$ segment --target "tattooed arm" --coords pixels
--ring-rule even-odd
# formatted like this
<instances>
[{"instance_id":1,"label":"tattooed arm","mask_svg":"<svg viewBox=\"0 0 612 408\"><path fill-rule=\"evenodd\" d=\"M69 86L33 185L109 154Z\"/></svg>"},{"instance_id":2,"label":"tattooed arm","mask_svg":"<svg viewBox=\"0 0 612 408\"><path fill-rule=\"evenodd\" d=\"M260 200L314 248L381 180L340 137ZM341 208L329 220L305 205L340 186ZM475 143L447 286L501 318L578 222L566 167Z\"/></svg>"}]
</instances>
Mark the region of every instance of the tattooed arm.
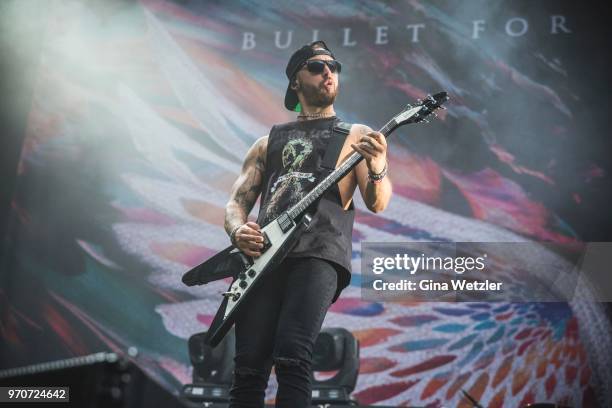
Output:
<instances>
[{"instance_id":1,"label":"tattooed arm","mask_svg":"<svg viewBox=\"0 0 612 408\"><path fill-rule=\"evenodd\" d=\"M355 125L351 130L351 147L356 151L362 154L365 159L360 162L354 169L361 195L368 209L375 213L383 211L387 206L390 200L392 193L392 186L388 176L384 177L380 183L375 184L369 181L368 177L368 173L377 174L383 172L387 164L387 148L386 139L383 133L372 131L372 129L364 125Z\"/></svg>"},{"instance_id":2,"label":"tattooed arm","mask_svg":"<svg viewBox=\"0 0 612 408\"><path fill-rule=\"evenodd\" d=\"M234 245L247 255L256 257L260 255L260 250L263 246L263 237L260 231L260 226L253 222L247 222L247 218L255 203L261 191L266 162L268 135L258 139L248 151L242 167L241 173L232 188L229 201L226 205L224 226Z\"/></svg>"}]
</instances>

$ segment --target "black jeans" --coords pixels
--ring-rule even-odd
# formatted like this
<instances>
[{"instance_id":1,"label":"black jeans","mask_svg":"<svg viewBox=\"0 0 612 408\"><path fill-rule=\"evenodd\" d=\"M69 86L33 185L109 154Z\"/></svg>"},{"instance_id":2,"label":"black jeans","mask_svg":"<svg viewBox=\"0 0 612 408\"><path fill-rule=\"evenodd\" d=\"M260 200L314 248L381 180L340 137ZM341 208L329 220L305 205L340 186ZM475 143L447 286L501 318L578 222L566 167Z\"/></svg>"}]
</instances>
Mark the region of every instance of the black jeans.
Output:
<instances>
[{"instance_id":1,"label":"black jeans","mask_svg":"<svg viewBox=\"0 0 612 408\"><path fill-rule=\"evenodd\" d=\"M264 407L264 396L273 363L278 383L276 402L276 408L303 408L311 406L311 382L312 352L315 341L319 333L327 310L331 303L337 287L337 275L332 263L316 258L287 258L272 272L263 278L258 287L253 288L253 292L237 317L235 324L236 334L236 349L234 379L230 392L230 408Z\"/></svg>"}]
</instances>

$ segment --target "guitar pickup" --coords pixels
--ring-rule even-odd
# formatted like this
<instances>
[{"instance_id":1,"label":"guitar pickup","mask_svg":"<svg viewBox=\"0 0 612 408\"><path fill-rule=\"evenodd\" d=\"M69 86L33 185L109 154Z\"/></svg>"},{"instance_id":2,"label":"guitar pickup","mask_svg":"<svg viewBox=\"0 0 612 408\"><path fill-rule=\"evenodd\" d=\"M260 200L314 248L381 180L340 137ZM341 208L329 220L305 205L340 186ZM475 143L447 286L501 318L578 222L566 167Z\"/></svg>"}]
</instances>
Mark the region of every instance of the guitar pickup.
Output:
<instances>
[{"instance_id":1,"label":"guitar pickup","mask_svg":"<svg viewBox=\"0 0 612 408\"><path fill-rule=\"evenodd\" d=\"M294 226L294 222L292 218L289 216L287 212L281 214L277 219L278 224L284 234Z\"/></svg>"}]
</instances>

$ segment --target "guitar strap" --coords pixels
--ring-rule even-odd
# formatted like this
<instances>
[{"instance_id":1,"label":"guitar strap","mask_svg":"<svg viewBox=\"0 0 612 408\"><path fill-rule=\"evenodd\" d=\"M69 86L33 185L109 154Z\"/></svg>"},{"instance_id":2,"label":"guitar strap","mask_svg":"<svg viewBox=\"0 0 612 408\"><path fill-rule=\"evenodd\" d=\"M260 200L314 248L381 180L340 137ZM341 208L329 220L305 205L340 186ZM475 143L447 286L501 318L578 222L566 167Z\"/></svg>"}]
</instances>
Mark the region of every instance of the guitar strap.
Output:
<instances>
[{"instance_id":1,"label":"guitar strap","mask_svg":"<svg viewBox=\"0 0 612 408\"><path fill-rule=\"evenodd\" d=\"M352 124L340 121L338 121L333 128L332 133L332 137L329 143L324 157L322 161L321 167L329 173L335 170L336 164L347 135L349 135ZM323 180L320 178L319 182Z\"/></svg>"},{"instance_id":2,"label":"guitar strap","mask_svg":"<svg viewBox=\"0 0 612 408\"><path fill-rule=\"evenodd\" d=\"M350 131L352 124L341 121L337 121L332 129L331 139L328 143L325 154L321 162L317 182L317 184L321 183L329 174L335 170L337 161L345 141ZM319 199L312 204L306 211L308 213L312 216L315 214L318 207L319 200L323 197L319 197Z\"/></svg>"}]
</instances>

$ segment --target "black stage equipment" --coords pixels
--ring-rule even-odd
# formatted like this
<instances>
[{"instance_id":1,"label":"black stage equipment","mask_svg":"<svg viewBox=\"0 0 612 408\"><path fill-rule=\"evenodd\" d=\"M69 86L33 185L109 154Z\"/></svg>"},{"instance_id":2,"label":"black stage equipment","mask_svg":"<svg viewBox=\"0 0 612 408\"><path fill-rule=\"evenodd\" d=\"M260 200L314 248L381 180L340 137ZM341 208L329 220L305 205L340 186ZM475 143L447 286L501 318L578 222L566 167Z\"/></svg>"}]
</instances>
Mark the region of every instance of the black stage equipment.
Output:
<instances>
[{"instance_id":1,"label":"black stage equipment","mask_svg":"<svg viewBox=\"0 0 612 408\"><path fill-rule=\"evenodd\" d=\"M8 369L0 371L0 387L69 387L69 403L51 403L51 405L96 408L146 408L160 406L171 408L194 407L187 401L182 401L150 378L129 358L116 353L103 352L85 356L49 362L23 367ZM15 406L25 407L31 405L26 402L18 402ZM135 349L131 349L130 356L134 357L137 353ZM36 402L36 406L42 405Z\"/></svg>"},{"instance_id":2,"label":"black stage equipment","mask_svg":"<svg viewBox=\"0 0 612 408\"><path fill-rule=\"evenodd\" d=\"M356 405L354 401L349 398L356 385L359 370L359 345L352 333L343 328L324 328L317 338L313 352L312 395L312 404ZM315 379L314 373L323 371L337 371L331 378L320 380Z\"/></svg>"},{"instance_id":3,"label":"black stage equipment","mask_svg":"<svg viewBox=\"0 0 612 408\"><path fill-rule=\"evenodd\" d=\"M231 385L234 366L233 358L235 354L235 332L233 327L224 338L217 346L213 348L205 344L206 332L196 334L191 336L188 341L188 346L190 359L193 366L192 384L186 384L183 388L183 396L192 401L207 403L210 402L229 402L229 389Z\"/></svg>"},{"instance_id":4,"label":"black stage equipment","mask_svg":"<svg viewBox=\"0 0 612 408\"><path fill-rule=\"evenodd\" d=\"M347 405L355 403L350 398L350 393L355 389L359 368L359 346L357 341L348 330L340 328L324 328L317 338L313 352L313 373L311 373L313 384L313 405L320 404L328 404ZM235 333L233 327L224 338L220 344L213 348L205 344L206 332L195 334L189 338L188 343L190 359L193 366L192 384L186 384L183 388L183 396L189 400L204 403L220 403L229 401L229 389L231 385L234 366L233 358L235 353ZM338 371L334 376L325 380L315 380L314 371Z\"/></svg>"}]
</instances>

